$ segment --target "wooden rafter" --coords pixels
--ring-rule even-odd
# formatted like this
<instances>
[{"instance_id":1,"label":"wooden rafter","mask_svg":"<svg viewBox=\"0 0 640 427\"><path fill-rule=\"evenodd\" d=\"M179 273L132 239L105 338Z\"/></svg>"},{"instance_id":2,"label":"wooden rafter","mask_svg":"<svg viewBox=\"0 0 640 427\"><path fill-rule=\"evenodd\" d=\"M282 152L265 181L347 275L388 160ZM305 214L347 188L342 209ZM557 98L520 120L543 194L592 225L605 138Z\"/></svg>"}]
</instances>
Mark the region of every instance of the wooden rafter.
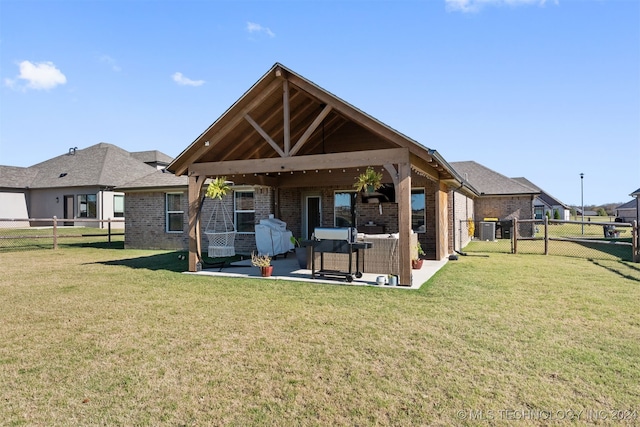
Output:
<instances>
[{"instance_id":1,"label":"wooden rafter","mask_svg":"<svg viewBox=\"0 0 640 427\"><path fill-rule=\"evenodd\" d=\"M285 79L283 82L283 122L284 144L284 156L288 156L290 155L289 151L291 146L290 131L290 112L289 85L288 80Z\"/></svg>"},{"instance_id":2,"label":"wooden rafter","mask_svg":"<svg viewBox=\"0 0 640 427\"><path fill-rule=\"evenodd\" d=\"M333 107L326 105L323 109L318 115L296 143L292 150L291 149L290 155L293 156L298 152L317 128L331 111Z\"/></svg>"},{"instance_id":3,"label":"wooden rafter","mask_svg":"<svg viewBox=\"0 0 640 427\"><path fill-rule=\"evenodd\" d=\"M285 153L278 145L262 128L258 123L254 121L247 112L244 117L253 127L278 154L282 157L286 157Z\"/></svg>"}]
</instances>

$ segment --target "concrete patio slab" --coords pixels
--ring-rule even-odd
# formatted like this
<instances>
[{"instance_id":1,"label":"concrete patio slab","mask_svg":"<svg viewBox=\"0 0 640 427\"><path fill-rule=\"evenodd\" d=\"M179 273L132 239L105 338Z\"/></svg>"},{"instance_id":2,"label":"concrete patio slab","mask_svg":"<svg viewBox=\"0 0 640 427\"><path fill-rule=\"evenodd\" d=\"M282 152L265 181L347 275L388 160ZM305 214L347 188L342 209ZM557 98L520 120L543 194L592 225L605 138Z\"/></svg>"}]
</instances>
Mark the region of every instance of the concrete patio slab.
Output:
<instances>
[{"instance_id":1,"label":"concrete patio slab","mask_svg":"<svg viewBox=\"0 0 640 427\"><path fill-rule=\"evenodd\" d=\"M185 272L185 274L191 274L224 277L232 277L253 278L263 280L282 280L353 286L373 286L389 288L410 289L419 289L427 281L441 268L448 262L447 258L440 261L425 260L421 269L412 271L412 286L404 286L377 285L376 278L384 274L364 272L361 278L355 278L351 283L341 278L334 278L311 277L311 269L300 269L295 257L272 259L274 269L271 277L261 277L260 270L256 267L252 267L250 259L236 262L223 268L206 268L198 272Z\"/></svg>"}]
</instances>

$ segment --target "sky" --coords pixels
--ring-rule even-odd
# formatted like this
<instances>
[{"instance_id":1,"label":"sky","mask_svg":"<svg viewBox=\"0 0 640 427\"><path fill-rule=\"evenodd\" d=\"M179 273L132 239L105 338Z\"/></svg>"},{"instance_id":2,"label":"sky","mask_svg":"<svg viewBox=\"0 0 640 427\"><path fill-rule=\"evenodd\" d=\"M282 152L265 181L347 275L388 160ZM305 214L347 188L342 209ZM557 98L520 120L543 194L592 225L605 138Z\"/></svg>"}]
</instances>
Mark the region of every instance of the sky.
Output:
<instances>
[{"instance_id":1,"label":"sky","mask_svg":"<svg viewBox=\"0 0 640 427\"><path fill-rule=\"evenodd\" d=\"M240 1L190 0L0 0L0 165L27 167L68 152L72 146L81 149L105 141L129 151L158 150L175 158L276 63L280 63L403 134L440 153L449 162L473 160L508 177L524 177L568 205L622 203L632 199L629 194L640 187L640 0L354 0Z\"/></svg>"}]
</instances>

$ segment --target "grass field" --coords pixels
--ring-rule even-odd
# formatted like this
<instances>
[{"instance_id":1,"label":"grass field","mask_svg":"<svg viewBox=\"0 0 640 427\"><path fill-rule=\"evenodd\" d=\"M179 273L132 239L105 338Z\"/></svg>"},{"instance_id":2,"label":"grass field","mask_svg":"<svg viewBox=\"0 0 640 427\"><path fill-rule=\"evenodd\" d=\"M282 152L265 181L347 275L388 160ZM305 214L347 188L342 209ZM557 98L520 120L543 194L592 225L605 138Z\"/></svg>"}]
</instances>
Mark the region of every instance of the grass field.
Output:
<instances>
[{"instance_id":1,"label":"grass field","mask_svg":"<svg viewBox=\"0 0 640 427\"><path fill-rule=\"evenodd\" d=\"M640 423L640 265L620 261L510 254L470 255L449 263L418 291L210 277L180 274L187 266L175 253L71 247L56 250L19 251L0 254L0 425L12 425L542 425L558 421L623 425Z\"/></svg>"}]
</instances>

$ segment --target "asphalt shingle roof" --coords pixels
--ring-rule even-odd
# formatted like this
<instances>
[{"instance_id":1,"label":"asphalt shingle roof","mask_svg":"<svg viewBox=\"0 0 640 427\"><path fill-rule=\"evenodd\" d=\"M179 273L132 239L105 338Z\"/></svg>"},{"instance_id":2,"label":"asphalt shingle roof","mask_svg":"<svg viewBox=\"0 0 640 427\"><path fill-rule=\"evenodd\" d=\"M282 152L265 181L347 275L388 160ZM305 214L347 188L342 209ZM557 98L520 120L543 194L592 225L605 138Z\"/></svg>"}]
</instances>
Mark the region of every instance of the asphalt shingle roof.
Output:
<instances>
[{"instance_id":1,"label":"asphalt shingle roof","mask_svg":"<svg viewBox=\"0 0 640 427\"><path fill-rule=\"evenodd\" d=\"M129 182L123 185L118 187L118 191L124 191L138 189L164 188L171 187L188 187L188 176L175 176L172 172L157 170L150 174Z\"/></svg>"},{"instance_id":2,"label":"asphalt shingle roof","mask_svg":"<svg viewBox=\"0 0 640 427\"><path fill-rule=\"evenodd\" d=\"M534 189L515 180L507 177L484 166L474 161L463 161L461 162L450 162L450 164L458 173L462 177L466 180L479 191L481 195L504 195L527 194L540 194L539 190Z\"/></svg>"},{"instance_id":3,"label":"asphalt shingle roof","mask_svg":"<svg viewBox=\"0 0 640 427\"><path fill-rule=\"evenodd\" d=\"M127 151L109 143L100 143L84 149L71 150L64 154L26 168L20 168L8 166L0 166L0 186L12 188L50 188L87 186L116 187L145 176L155 172L156 168L143 162Z\"/></svg>"},{"instance_id":4,"label":"asphalt shingle roof","mask_svg":"<svg viewBox=\"0 0 640 427\"><path fill-rule=\"evenodd\" d=\"M517 177L512 179L535 190L541 194L537 197L549 206L562 206L568 209L569 207L561 201L554 197L549 194L537 186L527 179L523 177Z\"/></svg>"},{"instance_id":5,"label":"asphalt shingle roof","mask_svg":"<svg viewBox=\"0 0 640 427\"><path fill-rule=\"evenodd\" d=\"M0 166L0 188L19 188L23 189L29 187L37 174L37 171L29 168L9 166Z\"/></svg>"},{"instance_id":6,"label":"asphalt shingle roof","mask_svg":"<svg viewBox=\"0 0 640 427\"><path fill-rule=\"evenodd\" d=\"M151 163L168 165L172 162L173 158L159 151L155 150L149 150L151 151L130 152L131 156L142 162L149 164Z\"/></svg>"}]
</instances>

